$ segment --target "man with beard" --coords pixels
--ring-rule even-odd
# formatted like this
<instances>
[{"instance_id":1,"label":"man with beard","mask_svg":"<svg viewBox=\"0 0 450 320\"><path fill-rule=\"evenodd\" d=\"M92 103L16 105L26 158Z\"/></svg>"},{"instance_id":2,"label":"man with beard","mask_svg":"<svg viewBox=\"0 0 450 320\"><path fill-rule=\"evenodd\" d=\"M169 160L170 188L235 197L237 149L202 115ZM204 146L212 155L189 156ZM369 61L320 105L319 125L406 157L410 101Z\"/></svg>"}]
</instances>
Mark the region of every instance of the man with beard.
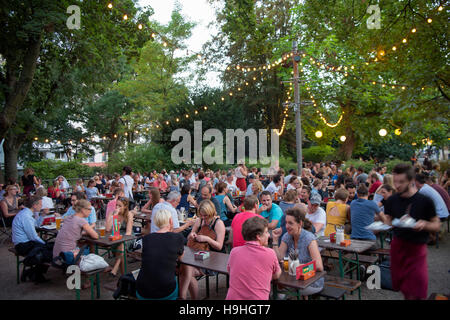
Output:
<instances>
[{"instance_id":1,"label":"man with beard","mask_svg":"<svg viewBox=\"0 0 450 320\"><path fill-rule=\"evenodd\" d=\"M392 196L386 201L385 210L385 214L380 213L380 216L385 224L391 225L394 218L400 219L403 215L407 214L417 221L413 228L405 228L393 227L393 238L390 251L391 261L391 270L392 282L394 290L400 290L403 294L405 299L427 299L428 278L427 259L427 248L428 236L430 232L439 232L441 223L436 213L432 200L418 192L414 185L415 172L411 165L407 164L399 164L394 167L393 172L394 183L397 193Z\"/></svg>"}]
</instances>

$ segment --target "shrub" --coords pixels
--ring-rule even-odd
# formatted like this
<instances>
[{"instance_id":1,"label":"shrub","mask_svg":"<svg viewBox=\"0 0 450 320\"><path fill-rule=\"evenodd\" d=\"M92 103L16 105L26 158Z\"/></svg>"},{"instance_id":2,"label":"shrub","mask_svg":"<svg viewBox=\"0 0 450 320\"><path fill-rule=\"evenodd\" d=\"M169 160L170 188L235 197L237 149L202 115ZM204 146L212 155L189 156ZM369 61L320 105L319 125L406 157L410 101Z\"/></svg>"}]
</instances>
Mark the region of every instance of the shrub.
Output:
<instances>
[{"instance_id":1,"label":"shrub","mask_svg":"<svg viewBox=\"0 0 450 320\"><path fill-rule=\"evenodd\" d=\"M95 172L99 170L97 167L92 168L84 165L77 161L71 161L67 162L51 160L52 159L47 159L36 162L29 162L26 167L30 167L34 169L36 176L45 180L51 180L56 178L57 176L62 175L67 179L85 177L89 177L93 176Z\"/></svg>"},{"instance_id":2,"label":"shrub","mask_svg":"<svg viewBox=\"0 0 450 320\"><path fill-rule=\"evenodd\" d=\"M312 146L312 147L304 149L303 152L304 161L309 162L307 161L318 162L324 162L334 160L336 156L336 151L333 147L329 146Z\"/></svg>"},{"instance_id":3,"label":"shrub","mask_svg":"<svg viewBox=\"0 0 450 320\"><path fill-rule=\"evenodd\" d=\"M362 167L363 168L365 173L369 173L375 166L374 161L372 160L367 161L363 161L356 159L351 159L344 162L345 169L349 168L352 166L357 169L360 167Z\"/></svg>"}]
</instances>

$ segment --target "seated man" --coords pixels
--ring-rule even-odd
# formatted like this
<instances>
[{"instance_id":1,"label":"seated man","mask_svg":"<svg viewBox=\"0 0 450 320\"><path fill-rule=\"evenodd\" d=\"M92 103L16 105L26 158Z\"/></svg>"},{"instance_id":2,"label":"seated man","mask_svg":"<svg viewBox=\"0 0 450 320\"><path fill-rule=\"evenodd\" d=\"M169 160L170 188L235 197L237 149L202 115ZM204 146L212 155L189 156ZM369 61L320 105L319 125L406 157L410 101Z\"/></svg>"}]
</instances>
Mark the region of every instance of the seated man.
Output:
<instances>
[{"instance_id":1,"label":"seated man","mask_svg":"<svg viewBox=\"0 0 450 320\"><path fill-rule=\"evenodd\" d=\"M260 196L261 202L262 203L256 212L261 215L268 220L269 224L267 229L272 230L280 227L280 221L283 215L283 212L280 207L276 204L272 202L272 194L268 191L263 191Z\"/></svg>"},{"instance_id":2,"label":"seated man","mask_svg":"<svg viewBox=\"0 0 450 320\"><path fill-rule=\"evenodd\" d=\"M211 200L213 203L215 207L217 215L218 214L220 214L221 210L221 206L219 200L214 197L212 197L212 188L210 185L206 185L202 187L200 191L201 192L200 196L197 200L197 206L196 204L197 209L203 199L204 200Z\"/></svg>"},{"instance_id":3,"label":"seated man","mask_svg":"<svg viewBox=\"0 0 450 320\"><path fill-rule=\"evenodd\" d=\"M313 225L316 231L315 235L318 237L324 236L324 232L326 225L326 212L320 207L321 201L321 196L317 193L311 194L311 198L308 204L308 211L306 217Z\"/></svg>"},{"instance_id":4,"label":"seated man","mask_svg":"<svg viewBox=\"0 0 450 320\"><path fill-rule=\"evenodd\" d=\"M275 193L279 194L277 195L282 195L284 190L283 189L283 185L281 181L281 176L279 175L275 175L273 178L272 182L265 188L265 191L268 191L271 195Z\"/></svg>"},{"instance_id":5,"label":"seated man","mask_svg":"<svg viewBox=\"0 0 450 320\"><path fill-rule=\"evenodd\" d=\"M43 263L52 261L52 251L51 246L48 246L38 235L35 228L35 221L34 216L36 212L40 212L42 205L42 197L34 196L27 199L25 203L26 207L19 212L15 217L12 224L12 242L14 243L16 252L22 256L26 256L34 249L40 248L43 257L39 264L33 265L31 269L25 270L22 275L22 281L25 281L28 276L34 282L38 283L47 281L43 275L47 271L48 266L43 264Z\"/></svg>"},{"instance_id":6,"label":"seated man","mask_svg":"<svg viewBox=\"0 0 450 320\"><path fill-rule=\"evenodd\" d=\"M366 240L376 240L376 237L371 230L366 229L366 227L374 222L375 215L377 215L380 213L380 209L376 203L372 201L368 200L368 191L367 187L363 183L357 188L358 198L359 199L353 200L350 206L351 218L351 225L352 229L351 234L351 239Z\"/></svg>"}]
</instances>

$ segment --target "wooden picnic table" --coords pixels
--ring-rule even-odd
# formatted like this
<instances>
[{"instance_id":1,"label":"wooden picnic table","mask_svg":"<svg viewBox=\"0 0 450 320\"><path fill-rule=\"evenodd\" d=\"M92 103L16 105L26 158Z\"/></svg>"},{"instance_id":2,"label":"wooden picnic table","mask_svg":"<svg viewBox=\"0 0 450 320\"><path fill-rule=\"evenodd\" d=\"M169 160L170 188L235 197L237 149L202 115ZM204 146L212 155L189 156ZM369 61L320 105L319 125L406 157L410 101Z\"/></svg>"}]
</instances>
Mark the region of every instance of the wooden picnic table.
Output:
<instances>
[{"instance_id":1,"label":"wooden picnic table","mask_svg":"<svg viewBox=\"0 0 450 320\"><path fill-rule=\"evenodd\" d=\"M301 290L307 288L313 283L322 278L326 275L326 271L316 272L315 276L306 280L296 280L296 276L292 276L286 271L282 270L281 276L277 279L272 281L273 299L276 300L278 296L278 291L277 287L280 285L287 287L293 288L297 290Z\"/></svg>"},{"instance_id":2,"label":"wooden picnic table","mask_svg":"<svg viewBox=\"0 0 450 320\"><path fill-rule=\"evenodd\" d=\"M184 248L184 254L180 261L180 263L198 268L208 269L229 276L227 266L230 254L210 251L210 257L204 260L196 260L194 256L195 250L194 250L186 246ZM278 295L277 292L277 286L278 284L296 289L304 289L308 287L313 283L326 275L325 271L321 272L317 272L315 276L307 280L297 280L295 276L290 276L288 273L283 271L279 279L272 281L274 293L273 297L276 299Z\"/></svg>"},{"instance_id":3,"label":"wooden picnic table","mask_svg":"<svg viewBox=\"0 0 450 320\"><path fill-rule=\"evenodd\" d=\"M351 243L348 247L340 246L339 244L330 242L329 236L327 237L321 237L317 239L318 245L319 247L331 250L337 250L339 254L339 263L340 277L344 279L344 269L343 260L345 259L348 263L352 263L356 264L356 268L357 280L361 280L359 271L360 267L359 254L363 253L373 247L376 243L376 241L366 240L359 240L351 239ZM347 252L351 253L355 255L355 260L349 259L343 257L342 252ZM361 292L360 287L358 289L359 299L361 299ZM349 268L346 272L352 272L354 268Z\"/></svg>"},{"instance_id":4,"label":"wooden picnic table","mask_svg":"<svg viewBox=\"0 0 450 320\"><path fill-rule=\"evenodd\" d=\"M99 247L104 248L113 252L116 252L123 253L124 259L124 267L125 275L127 272L127 268L126 251L127 253L125 242L137 239L137 236L133 235L124 235L123 234L122 239L113 241L109 240L109 235L105 235L104 237L99 237L99 239L94 239L86 235L85 235L79 240L83 240L88 243L96 245L95 246L95 252L98 256L98 251ZM112 248L119 245L123 243L124 245L124 249L123 251L115 249Z\"/></svg>"}]
</instances>

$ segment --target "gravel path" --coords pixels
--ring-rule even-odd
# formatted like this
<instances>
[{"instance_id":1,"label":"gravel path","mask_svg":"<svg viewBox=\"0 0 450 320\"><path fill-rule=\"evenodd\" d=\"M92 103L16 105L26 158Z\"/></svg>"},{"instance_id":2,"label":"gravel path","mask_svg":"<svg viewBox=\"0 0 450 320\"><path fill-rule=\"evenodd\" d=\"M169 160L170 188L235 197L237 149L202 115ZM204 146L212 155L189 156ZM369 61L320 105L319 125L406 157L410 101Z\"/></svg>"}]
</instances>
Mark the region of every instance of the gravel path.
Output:
<instances>
[{"instance_id":1,"label":"gravel path","mask_svg":"<svg viewBox=\"0 0 450 320\"><path fill-rule=\"evenodd\" d=\"M0 270L0 299L5 300L71 300L75 299L75 292L67 289L66 284L66 277L57 269L50 268L46 275L50 282L38 285L28 282L16 284L16 261L14 256L7 249L13 245L9 242L0 244L0 255L1 259ZM439 293L450 294L450 233L445 232L442 239L439 244L439 249L434 246L428 246L429 284L428 295L434 292ZM382 289L378 290L369 290L365 284L362 285L362 300L402 300L403 298L401 293ZM221 300L225 299L227 290L225 284L225 275L219 275L219 289L216 295L215 277L211 278L210 283L210 299L217 300ZM112 280L105 274L101 274L101 281L102 286L101 293L101 300L112 300L112 292L104 288L103 285ZM205 287L205 280L200 280L199 285L200 291L199 296L204 298L206 294ZM90 290L82 290L81 299L86 300L90 299ZM134 270L140 267L140 262L129 263L129 270ZM356 292L352 295L346 295L346 300L355 300L359 298ZM332 270L330 274L337 274L337 270Z\"/></svg>"}]
</instances>

